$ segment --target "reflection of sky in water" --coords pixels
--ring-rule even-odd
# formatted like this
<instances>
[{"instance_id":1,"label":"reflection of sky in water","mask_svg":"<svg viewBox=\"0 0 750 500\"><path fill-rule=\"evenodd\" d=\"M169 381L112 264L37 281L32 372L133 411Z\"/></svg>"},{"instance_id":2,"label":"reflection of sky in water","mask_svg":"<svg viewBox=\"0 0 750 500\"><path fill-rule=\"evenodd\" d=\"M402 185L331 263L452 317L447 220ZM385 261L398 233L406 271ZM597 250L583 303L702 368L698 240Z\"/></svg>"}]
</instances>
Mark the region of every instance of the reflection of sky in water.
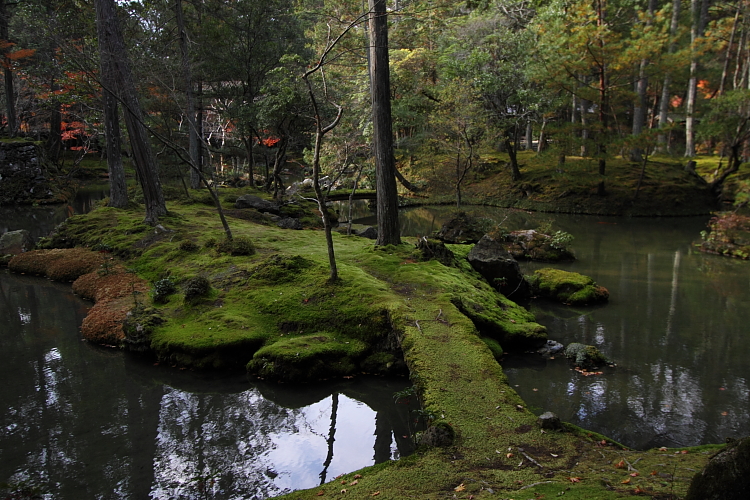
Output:
<instances>
[{"instance_id":1,"label":"reflection of sky in water","mask_svg":"<svg viewBox=\"0 0 750 500\"><path fill-rule=\"evenodd\" d=\"M295 489L312 487L320 483L329 450L328 440L331 432L333 395L301 409L286 409L264 400L255 389L232 395L223 395L221 408L214 406L211 395L192 394L167 387L161 402L154 469L154 483L150 494L153 499L196 496L199 478L214 479L211 490L222 498L245 498L250 493L260 498ZM335 418L333 458L326 471L326 479L372 464L375 439L375 412L366 405L339 394Z\"/></svg>"},{"instance_id":2,"label":"reflection of sky in water","mask_svg":"<svg viewBox=\"0 0 750 500\"><path fill-rule=\"evenodd\" d=\"M298 426L299 432L291 434L276 434L271 436L275 446L265 454L268 460L278 475L273 482L282 489L291 489L296 484L304 488L312 487L320 483L320 476L328 451L328 440L331 424L332 398L328 398L302 410ZM327 470L327 480L342 474L373 464L373 449L375 441L375 413L364 404L351 399L343 395L339 395L338 408L334 439L333 459Z\"/></svg>"},{"instance_id":3,"label":"reflection of sky in water","mask_svg":"<svg viewBox=\"0 0 750 500\"><path fill-rule=\"evenodd\" d=\"M116 350L101 348L82 342L77 328L90 305L71 295L69 287L42 279L0 273L0 324L7 327L0 336L0 350L7 356L0 371L0 435L0 483L27 480L50 493L43 498L188 499L203 498L197 479L214 479L208 497L227 499L268 498L286 489L314 486L324 470L328 481L338 474L373 464L376 451L380 460L398 456L394 434L405 435L408 409L393 404L392 392L403 390L409 382L366 378L331 383L331 389L302 390L281 386L255 386L243 376L209 377L157 366ZM333 456L326 469L334 397L337 403Z\"/></svg>"}]
</instances>

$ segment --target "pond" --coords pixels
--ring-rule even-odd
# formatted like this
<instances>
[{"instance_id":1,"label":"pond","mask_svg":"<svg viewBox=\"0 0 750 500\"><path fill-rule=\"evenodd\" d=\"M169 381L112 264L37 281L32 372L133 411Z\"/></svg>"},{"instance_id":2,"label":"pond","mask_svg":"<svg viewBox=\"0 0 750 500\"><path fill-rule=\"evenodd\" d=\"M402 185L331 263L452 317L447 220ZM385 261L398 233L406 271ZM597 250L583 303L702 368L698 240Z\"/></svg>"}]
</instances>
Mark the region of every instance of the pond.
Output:
<instances>
[{"instance_id":1,"label":"pond","mask_svg":"<svg viewBox=\"0 0 750 500\"><path fill-rule=\"evenodd\" d=\"M553 411L566 421L602 433L632 448L673 447L723 442L726 437L750 436L750 262L699 253L693 245L706 225L707 217L675 218L620 218L548 214L491 208L468 207L472 211L512 229L533 228L551 220L553 229L567 231L573 235L572 247L578 260L551 266L588 275L611 292L609 303L603 306L573 308L538 300L530 304L537 321L547 327L549 337L562 343L580 342L597 347L618 366L604 369L602 375L582 376L561 356L549 361L535 354L507 355L501 363L511 383L534 412ZM403 210L402 233L421 236L439 228L453 207L422 207ZM521 263L523 273L551 264Z\"/></svg>"},{"instance_id":2,"label":"pond","mask_svg":"<svg viewBox=\"0 0 750 500\"><path fill-rule=\"evenodd\" d=\"M265 384L250 380L243 374L207 375L173 369L112 349L98 347L81 340L79 327L91 304L72 295L69 285L54 283L44 279L10 274L0 270L0 351L5 357L0 373L0 483L25 483L39 487L45 498L186 498L266 498L296 489L313 487L338 475L413 452L414 404L395 403L393 395L411 385L405 379L358 378L307 387ZM88 211L91 202L105 195L95 188L83 193L71 206L30 209L3 208L3 221L11 230L29 228L36 237L43 235L72 213Z\"/></svg>"}]
</instances>

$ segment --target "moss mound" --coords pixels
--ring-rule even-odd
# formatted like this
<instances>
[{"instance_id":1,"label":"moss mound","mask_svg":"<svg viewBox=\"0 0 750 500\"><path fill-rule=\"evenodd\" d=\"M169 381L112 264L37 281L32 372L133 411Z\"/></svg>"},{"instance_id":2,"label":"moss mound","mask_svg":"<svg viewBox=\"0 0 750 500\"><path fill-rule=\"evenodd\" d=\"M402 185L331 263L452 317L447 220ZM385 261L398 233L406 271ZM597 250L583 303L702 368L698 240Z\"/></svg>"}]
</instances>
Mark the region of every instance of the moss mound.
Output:
<instances>
[{"instance_id":1,"label":"moss mound","mask_svg":"<svg viewBox=\"0 0 750 500\"><path fill-rule=\"evenodd\" d=\"M248 364L248 371L262 378L288 382L305 382L352 374L357 367L357 363L370 348L366 343L355 339L337 339L333 333L322 332L312 335L306 335L279 340L258 350Z\"/></svg>"},{"instance_id":2,"label":"moss mound","mask_svg":"<svg viewBox=\"0 0 750 500\"><path fill-rule=\"evenodd\" d=\"M556 269L544 268L535 271L528 280L531 286L533 294L561 302L570 305L591 305L606 302L610 296L607 289L598 285L589 277L576 273Z\"/></svg>"}]
</instances>

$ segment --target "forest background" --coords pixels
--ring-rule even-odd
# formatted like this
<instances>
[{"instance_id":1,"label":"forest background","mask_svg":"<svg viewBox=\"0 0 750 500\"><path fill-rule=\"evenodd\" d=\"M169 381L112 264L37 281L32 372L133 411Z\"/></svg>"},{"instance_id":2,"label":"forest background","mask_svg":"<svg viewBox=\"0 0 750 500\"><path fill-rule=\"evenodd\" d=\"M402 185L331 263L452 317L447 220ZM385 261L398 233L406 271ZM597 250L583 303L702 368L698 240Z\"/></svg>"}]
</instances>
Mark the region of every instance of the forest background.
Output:
<instances>
[{"instance_id":1,"label":"forest background","mask_svg":"<svg viewBox=\"0 0 750 500\"><path fill-rule=\"evenodd\" d=\"M718 196L726 180L750 154L750 61L748 3L701 0L496 1L398 0L388 4L392 124L399 169L412 180L404 182L412 191L445 184L460 204L463 181L503 154L500 164L512 183L522 183L524 167L534 162L528 154L519 161L521 151L532 151L560 175L573 159L586 159L597 167L589 172L599 196L607 195L607 167L618 156L638 170L656 156L689 157L704 153L721 158L707 180ZM312 165L316 117L332 123L341 109L341 119L321 143L320 173L333 175L340 186L375 187L369 69L368 4L362 1L143 0L130 2L70 0L0 0L0 33L4 78L2 133L8 137L25 136L43 142L52 162L75 168L93 154L122 149L126 156L139 157L135 146L105 144L120 131L107 132L104 108L109 70L97 36L97 4L116 4L116 23L122 31L145 126L161 176L181 178L197 189L202 171L207 178L244 177L277 193L282 186L281 170L291 164ZM314 110L302 75L323 61L311 78L320 106ZM120 91L116 92L115 121L117 108L132 109ZM738 200L744 201L747 185L740 182Z\"/></svg>"}]
</instances>

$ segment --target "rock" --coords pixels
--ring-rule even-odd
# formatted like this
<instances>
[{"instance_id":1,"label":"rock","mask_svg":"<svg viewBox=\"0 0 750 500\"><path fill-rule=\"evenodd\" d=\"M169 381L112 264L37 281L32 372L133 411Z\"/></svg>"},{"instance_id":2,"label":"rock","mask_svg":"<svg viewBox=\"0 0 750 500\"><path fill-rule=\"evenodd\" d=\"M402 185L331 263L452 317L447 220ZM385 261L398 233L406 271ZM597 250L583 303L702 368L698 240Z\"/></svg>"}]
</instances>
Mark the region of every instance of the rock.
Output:
<instances>
[{"instance_id":1,"label":"rock","mask_svg":"<svg viewBox=\"0 0 750 500\"><path fill-rule=\"evenodd\" d=\"M359 236L374 240L377 239L377 229L371 226L368 226L368 227L356 233L358 237Z\"/></svg>"},{"instance_id":2,"label":"rock","mask_svg":"<svg viewBox=\"0 0 750 500\"><path fill-rule=\"evenodd\" d=\"M280 208L278 204L272 202L250 194L239 196L235 203L235 208L240 209L249 208L253 208L261 212L268 212L277 215L280 213Z\"/></svg>"},{"instance_id":3,"label":"rock","mask_svg":"<svg viewBox=\"0 0 750 500\"><path fill-rule=\"evenodd\" d=\"M598 285L589 277L576 273L549 268L543 268L535 271L529 280L532 294L561 302L568 305L589 305L601 303L608 301L609 293L607 289Z\"/></svg>"},{"instance_id":4,"label":"rock","mask_svg":"<svg viewBox=\"0 0 750 500\"><path fill-rule=\"evenodd\" d=\"M537 422L542 429L557 430L562 429L562 423L559 417L555 414L551 412L546 412L538 417Z\"/></svg>"},{"instance_id":5,"label":"rock","mask_svg":"<svg viewBox=\"0 0 750 500\"><path fill-rule=\"evenodd\" d=\"M472 267L478 272L494 287L501 293L512 300L517 301L530 297L530 289L521 272L518 263L504 247L503 242L495 239L489 235L484 235L468 254L467 258Z\"/></svg>"},{"instance_id":6,"label":"rock","mask_svg":"<svg viewBox=\"0 0 750 500\"><path fill-rule=\"evenodd\" d=\"M9 231L0 236L0 255L16 255L33 249L34 245L34 242L28 230L17 230L15 231Z\"/></svg>"},{"instance_id":7,"label":"rock","mask_svg":"<svg viewBox=\"0 0 750 500\"><path fill-rule=\"evenodd\" d=\"M546 344L536 352L544 356L553 356L559 352L563 351L564 347L563 344L553 340L547 340Z\"/></svg>"},{"instance_id":8,"label":"rock","mask_svg":"<svg viewBox=\"0 0 750 500\"><path fill-rule=\"evenodd\" d=\"M596 347L579 343L570 343L565 349L565 356L569 359L573 359L576 366L586 370L593 369L608 363L606 358Z\"/></svg>"},{"instance_id":9,"label":"rock","mask_svg":"<svg viewBox=\"0 0 750 500\"><path fill-rule=\"evenodd\" d=\"M705 468L694 476L689 486L685 500L742 500L750 498L750 436L739 440L731 440L728 446L711 458Z\"/></svg>"},{"instance_id":10,"label":"rock","mask_svg":"<svg viewBox=\"0 0 750 500\"><path fill-rule=\"evenodd\" d=\"M434 425L427 428L422 435L419 441L420 446L433 447L448 447L452 445L454 440L454 431L449 425L445 424Z\"/></svg>"},{"instance_id":11,"label":"rock","mask_svg":"<svg viewBox=\"0 0 750 500\"><path fill-rule=\"evenodd\" d=\"M436 234L437 238L444 242L451 243L475 243L479 241L486 232L488 223L483 219L472 216L464 212L457 212L451 219L446 222Z\"/></svg>"},{"instance_id":12,"label":"rock","mask_svg":"<svg viewBox=\"0 0 750 500\"><path fill-rule=\"evenodd\" d=\"M281 218L281 219L277 221L277 226L283 229L292 229L299 230L303 229L302 224L299 219L291 218L292 217Z\"/></svg>"},{"instance_id":13,"label":"rock","mask_svg":"<svg viewBox=\"0 0 750 500\"><path fill-rule=\"evenodd\" d=\"M425 261L432 260L437 260L446 266L450 266L454 263L455 259L453 252L447 248L442 241L423 237L418 240L416 247L420 253L421 260Z\"/></svg>"},{"instance_id":14,"label":"rock","mask_svg":"<svg viewBox=\"0 0 750 500\"><path fill-rule=\"evenodd\" d=\"M564 240L558 235L567 235L568 240L571 237L567 234L559 231L553 235L549 235L533 230L522 230L520 231L514 231L504 236L504 240L507 244L506 248L515 259L520 260L543 261L551 262L576 260L574 256L564 245Z\"/></svg>"}]
</instances>

